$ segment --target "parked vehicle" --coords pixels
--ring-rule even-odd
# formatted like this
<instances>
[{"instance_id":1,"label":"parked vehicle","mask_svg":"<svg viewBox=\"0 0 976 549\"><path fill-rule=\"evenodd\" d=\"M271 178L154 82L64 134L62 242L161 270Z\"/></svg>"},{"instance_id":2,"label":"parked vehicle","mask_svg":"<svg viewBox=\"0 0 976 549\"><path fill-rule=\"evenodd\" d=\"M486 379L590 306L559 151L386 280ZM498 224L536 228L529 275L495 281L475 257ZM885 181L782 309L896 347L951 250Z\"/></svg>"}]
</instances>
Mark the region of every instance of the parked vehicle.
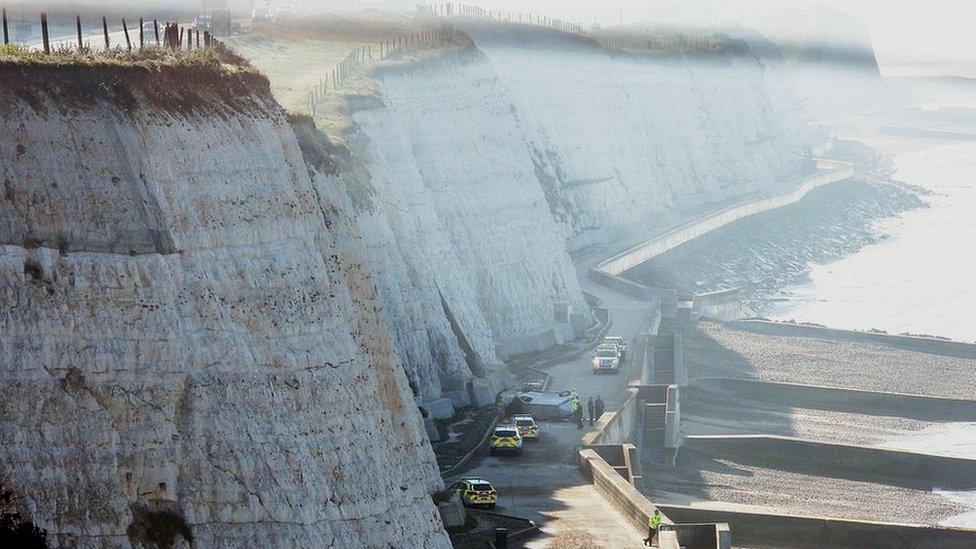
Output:
<instances>
[{"instance_id":1,"label":"parked vehicle","mask_svg":"<svg viewBox=\"0 0 976 549\"><path fill-rule=\"evenodd\" d=\"M252 11L252 21L265 21L269 19L271 14L269 6L266 2L255 2Z\"/></svg>"},{"instance_id":2,"label":"parked vehicle","mask_svg":"<svg viewBox=\"0 0 976 549\"><path fill-rule=\"evenodd\" d=\"M231 29L231 14L229 10L225 9L214 9L209 13L199 14L194 21L194 29L202 33L207 32L216 35L225 35L230 33Z\"/></svg>"},{"instance_id":3,"label":"parked vehicle","mask_svg":"<svg viewBox=\"0 0 976 549\"><path fill-rule=\"evenodd\" d=\"M512 402L511 413L528 414L537 420L561 421L573 415L573 391L524 391L516 394Z\"/></svg>"},{"instance_id":4,"label":"parked vehicle","mask_svg":"<svg viewBox=\"0 0 976 549\"><path fill-rule=\"evenodd\" d=\"M495 428L490 441L490 453L493 455L501 453L511 453L517 455L521 455L523 448L523 439L519 433L518 428L514 425L500 425Z\"/></svg>"},{"instance_id":5,"label":"parked vehicle","mask_svg":"<svg viewBox=\"0 0 976 549\"><path fill-rule=\"evenodd\" d=\"M621 357L619 349L614 343L602 343L597 348L592 363L593 373L608 373L615 374L619 373Z\"/></svg>"},{"instance_id":6,"label":"parked vehicle","mask_svg":"<svg viewBox=\"0 0 976 549\"><path fill-rule=\"evenodd\" d=\"M603 339L603 343L612 343L616 345L620 353L620 358L622 362L626 357L626 342L624 338L620 336L608 336Z\"/></svg>"},{"instance_id":7,"label":"parked vehicle","mask_svg":"<svg viewBox=\"0 0 976 549\"><path fill-rule=\"evenodd\" d=\"M497 500L497 492L490 482L480 477L464 477L451 485L450 489L456 493L465 507L475 507L484 506L490 509L495 507Z\"/></svg>"},{"instance_id":8,"label":"parked vehicle","mask_svg":"<svg viewBox=\"0 0 976 549\"><path fill-rule=\"evenodd\" d=\"M540 432L539 428L533 417L527 414L520 414L512 417L511 423L516 426L523 440L528 441L539 441Z\"/></svg>"},{"instance_id":9,"label":"parked vehicle","mask_svg":"<svg viewBox=\"0 0 976 549\"><path fill-rule=\"evenodd\" d=\"M296 9L294 5L285 3L281 3L275 8L274 15L275 20L285 20L293 18L296 14Z\"/></svg>"}]
</instances>

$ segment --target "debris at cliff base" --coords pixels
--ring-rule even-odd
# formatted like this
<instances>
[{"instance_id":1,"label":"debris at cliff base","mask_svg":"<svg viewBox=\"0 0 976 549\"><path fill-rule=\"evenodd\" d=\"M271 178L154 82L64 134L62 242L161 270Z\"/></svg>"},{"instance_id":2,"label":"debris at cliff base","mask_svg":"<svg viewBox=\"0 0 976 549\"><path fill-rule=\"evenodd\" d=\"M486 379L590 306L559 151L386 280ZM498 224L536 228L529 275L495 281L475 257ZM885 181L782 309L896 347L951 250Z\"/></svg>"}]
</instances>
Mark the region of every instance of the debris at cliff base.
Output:
<instances>
[{"instance_id":1,"label":"debris at cliff base","mask_svg":"<svg viewBox=\"0 0 976 549\"><path fill-rule=\"evenodd\" d=\"M498 416L500 407L494 405L480 408L468 407L459 409L453 419L437 421L438 429L443 442L432 444L440 471L445 471L454 467L482 442L485 435Z\"/></svg>"}]
</instances>

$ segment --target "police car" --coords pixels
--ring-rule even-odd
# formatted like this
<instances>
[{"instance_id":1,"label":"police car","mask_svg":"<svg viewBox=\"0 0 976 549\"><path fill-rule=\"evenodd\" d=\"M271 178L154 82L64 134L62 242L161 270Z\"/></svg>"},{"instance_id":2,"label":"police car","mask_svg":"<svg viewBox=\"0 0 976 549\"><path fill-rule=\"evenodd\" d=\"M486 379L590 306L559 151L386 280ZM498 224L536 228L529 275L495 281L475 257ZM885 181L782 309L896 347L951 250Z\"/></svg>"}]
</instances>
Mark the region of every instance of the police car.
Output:
<instances>
[{"instance_id":1,"label":"police car","mask_svg":"<svg viewBox=\"0 0 976 549\"><path fill-rule=\"evenodd\" d=\"M538 441L540 435L539 428L532 416L527 414L520 414L512 417L511 423L516 426L517 429L524 441Z\"/></svg>"},{"instance_id":2,"label":"police car","mask_svg":"<svg viewBox=\"0 0 976 549\"><path fill-rule=\"evenodd\" d=\"M615 374L619 373L621 356L619 349L614 343L603 343L598 346L593 358L592 363L593 373L608 373Z\"/></svg>"},{"instance_id":3,"label":"police car","mask_svg":"<svg viewBox=\"0 0 976 549\"><path fill-rule=\"evenodd\" d=\"M502 453L512 453L518 455L522 454L523 444L523 439L515 425L500 425L495 428L490 441L490 452L492 455Z\"/></svg>"},{"instance_id":4,"label":"police car","mask_svg":"<svg viewBox=\"0 0 976 549\"><path fill-rule=\"evenodd\" d=\"M624 338L619 336L608 336L603 339L603 343L606 344L611 343L616 345L618 349L620 356L620 360L623 361L626 357L626 342Z\"/></svg>"},{"instance_id":5,"label":"police car","mask_svg":"<svg viewBox=\"0 0 976 549\"><path fill-rule=\"evenodd\" d=\"M488 481L480 477L463 477L449 487L456 493L464 506L468 507L485 506L489 508L494 508L497 500L497 492Z\"/></svg>"}]
</instances>

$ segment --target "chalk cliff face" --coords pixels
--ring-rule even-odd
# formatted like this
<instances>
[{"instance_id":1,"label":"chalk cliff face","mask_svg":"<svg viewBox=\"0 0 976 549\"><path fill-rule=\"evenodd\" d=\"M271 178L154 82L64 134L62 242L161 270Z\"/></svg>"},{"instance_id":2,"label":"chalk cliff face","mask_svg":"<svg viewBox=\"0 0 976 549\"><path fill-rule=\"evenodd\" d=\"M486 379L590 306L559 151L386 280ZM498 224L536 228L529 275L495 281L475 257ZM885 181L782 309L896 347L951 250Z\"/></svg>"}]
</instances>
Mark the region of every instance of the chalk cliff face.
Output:
<instances>
[{"instance_id":1,"label":"chalk cliff face","mask_svg":"<svg viewBox=\"0 0 976 549\"><path fill-rule=\"evenodd\" d=\"M155 541L152 527L166 523L177 539L192 537L199 546L386 546L410 539L425 547L449 545L428 492L441 486L433 456L364 264L358 230L341 193L330 191L330 182L309 171L292 130L259 76L196 78L191 92L166 86L187 74L116 68L69 75L45 68L4 67L0 85L0 310L0 467L23 495L31 517L61 546L121 546ZM24 91L26 83L55 81L55 85Z\"/></svg>"},{"instance_id":2,"label":"chalk cliff face","mask_svg":"<svg viewBox=\"0 0 976 549\"><path fill-rule=\"evenodd\" d=\"M554 212L567 227L569 247L639 236L663 227L701 207L795 183L810 165L804 157L810 141L793 114L788 92L774 67L767 66L748 50L696 55L638 55L610 53L585 42L569 40L530 41L514 29L505 34L492 27L473 27L469 30L508 92L548 191Z\"/></svg>"},{"instance_id":3,"label":"chalk cliff face","mask_svg":"<svg viewBox=\"0 0 976 549\"><path fill-rule=\"evenodd\" d=\"M504 356L563 342L587 322L584 300L569 252L592 243L609 244L672 224L717 203L790 185L806 168L809 138L794 118L792 98L774 69L749 55L657 59L609 53L584 42L549 36L539 42L471 28L474 43L421 61L394 60L372 72L376 94L348 97L346 148L334 159L322 135L286 120L263 79L249 73L155 72L134 68L0 67L0 383L0 467L25 494L30 513L62 546L145 544L163 523L176 535L205 545L312 546L447 545L428 491L442 486L416 403L440 410L493 397Z\"/></svg>"},{"instance_id":4,"label":"chalk cliff face","mask_svg":"<svg viewBox=\"0 0 976 549\"><path fill-rule=\"evenodd\" d=\"M399 352L424 402L455 391L498 356L572 336L561 308L581 313L585 308L568 252L593 243L604 244L640 236L678 222L709 206L790 186L808 172L810 136L796 118L796 100L776 69L749 52L696 57L642 56L609 53L587 42L527 27L469 26L474 43L430 60L400 62L374 70L375 97L355 96L347 104L355 129L345 138L368 178L369 199L357 213L370 263Z\"/></svg>"},{"instance_id":5,"label":"chalk cliff face","mask_svg":"<svg viewBox=\"0 0 976 549\"><path fill-rule=\"evenodd\" d=\"M380 70L376 75L382 101L356 106L352 115L360 130L351 140L355 152L367 165L376 194L375 206L365 217L381 216L397 240L397 251L415 273L427 301L444 302L441 315L452 318L463 342L469 344L477 365L495 362L495 345L540 332L557 322L557 304L584 308L577 277L536 176L531 158L503 90L481 56L468 49L462 53L400 69ZM367 246L385 246L383 239L371 239L367 233Z\"/></svg>"}]
</instances>

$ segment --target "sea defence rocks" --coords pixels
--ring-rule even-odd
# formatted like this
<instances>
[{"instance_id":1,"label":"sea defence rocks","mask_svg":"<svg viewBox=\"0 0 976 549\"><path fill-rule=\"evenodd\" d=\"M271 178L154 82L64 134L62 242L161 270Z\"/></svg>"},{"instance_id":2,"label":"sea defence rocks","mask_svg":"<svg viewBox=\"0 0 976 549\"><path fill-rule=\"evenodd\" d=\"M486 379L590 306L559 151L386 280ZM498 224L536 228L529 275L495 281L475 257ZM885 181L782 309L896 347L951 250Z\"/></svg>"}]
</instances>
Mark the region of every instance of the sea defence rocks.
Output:
<instances>
[{"instance_id":1,"label":"sea defence rocks","mask_svg":"<svg viewBox=\"0 0 976 549\"><path fill-rule=\"evenodd\" d=\"M162 522L198 546L387 546L413 539L418 546L449 546L428 492L442 486L418 411L380 311L350 216L341 214L340 196L320 192L329 182L312 179L292 129L260 76L228 69L107 67L56 69L28 65L0 66L0 182L5 187L0 205L0 389L0 466L34 521L47 530L54 545L88 547L150 544ZM171 82L190 80L194 86L172 87Z\"/></svg>"}]
</instances>

